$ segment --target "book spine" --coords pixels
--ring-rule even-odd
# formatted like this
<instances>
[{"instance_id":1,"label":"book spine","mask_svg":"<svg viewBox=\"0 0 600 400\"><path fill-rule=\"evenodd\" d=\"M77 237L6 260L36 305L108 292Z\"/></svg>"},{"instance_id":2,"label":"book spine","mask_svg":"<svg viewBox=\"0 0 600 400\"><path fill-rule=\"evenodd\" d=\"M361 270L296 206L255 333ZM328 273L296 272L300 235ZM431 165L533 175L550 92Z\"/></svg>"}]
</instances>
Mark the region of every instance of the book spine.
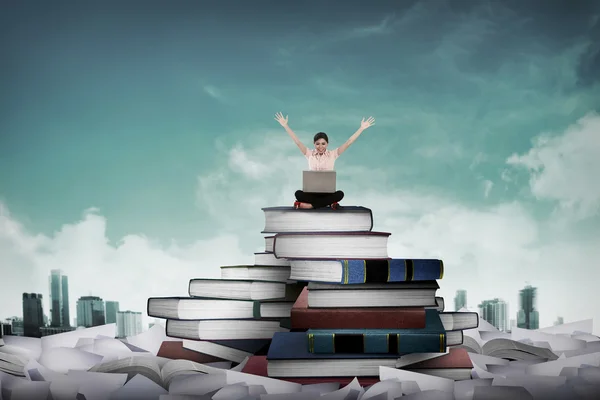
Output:
<instances>
[{"instance_id":1,"label":"book spine","mask_svg":"<svg viewBox=\"0 0 600 400\"><path fill-rule=\"evenodd\" d=\"M445 333L426 332L420 333L383 333L349 334L312 331L307 333L308 339L308 351L315 354L360 353L389 354L398 354L436 352L445 352L446 348L446 337Z\"/></svg>"},{"instance_id":2,"label":"book spine","mask_svg":"<svg viewBox=\"0 0 600 400\"><path fill-rule=\"evenodd\" d=\"M414 329L425 328L426 324L425 319L425 313L423 308L413 307L415 308L393 309L382 308L369 310L370 309L296 309L292 308L291 313L291 329L401 329L412 328Z\"/></svg>"},{"instance_id":3,"label":"book spine","mask_svg":"<svg viewBox=\"0 0 600 400\"><path fill-rule=\"evenodd\" d=\"M364 260L339 260L342 266L342 275L340 283L345 284L374 283L417 281L435 280L443 278L443 263L441 260L429 259L398 259Z\"/></svg>"}]
</instances>

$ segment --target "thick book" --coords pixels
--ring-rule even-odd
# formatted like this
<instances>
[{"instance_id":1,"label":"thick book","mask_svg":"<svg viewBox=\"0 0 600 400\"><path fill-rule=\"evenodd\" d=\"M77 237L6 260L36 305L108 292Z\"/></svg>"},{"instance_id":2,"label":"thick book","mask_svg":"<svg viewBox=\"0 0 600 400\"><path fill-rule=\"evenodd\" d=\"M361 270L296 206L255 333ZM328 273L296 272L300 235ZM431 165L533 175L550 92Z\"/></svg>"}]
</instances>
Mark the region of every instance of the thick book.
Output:
<instances>
[{"instance_id":1,"label":"thick book","mask_svg":"<svg viewBox=\"0 0 600 400\"><path fill-rule=\"evenodd\" d=\"M304 288L298 297L291 310L291 329L332 329L343 328L350 329L355 328L378 329L425 328L425 309L421 307L382 307L360 308L308 308L308 288Z\"/></svg>"},{"instance_id":2,"label":"thick book","mask_svg":"<svg viewBox=\"0 0 600 400\"><path fill-rule=\"evenodd\" d=\"M404 370L421 373L428 375L437 376L456 380L471 379L471 373L473 365L466 350L459 348L450 348L447 354L441 356L407 365L400 369ZM296 377L285 377L277 378L283 380L302 384L306 385L330 382L338 382L342 385L346 385L355 379L355 376L320 376L318 368L312 376ZM255 355L250 357L244 366L242 372L255 375L268 377L268 361L266 356ZM362 376L356 377L362 386L367 386L380 382L378 372L372 376Z\"/></svg>"},{"instance_id":3,"label":"thick book","mask_svg":"<svg viewBox=\"0 0 600 400\"><path fill-rule=\"evenodd\" d=\"M311 209L298 209L288 206L262 208L265 215L265 226L262 233L303 232L344 231L370 231L373 226L373 218L372 211L367 208L359 206L344 206L335 211L329 208Z\"/></svg>"},{"instance_id":4,"label":"thick book","mask_svg":"<svg viewBox=\"0 0 600 400\"><path fill-rule=\"evenodd\" d=\"M265 250L264 252L268 253L272 253L273 251L274 234L270 236L266 236L264 237L265 241Z\"/></svg>"},{"instance_id":5,"label":"thick book","mask_svg":"<svg viewBox=\"0 0 600 400\"><path fill-rule=\"evenodd\" d=\"M369 283L358 285L347 285L316 283L312 282L308 283L308 308L333 308L337 307L344 308L367 307L438 307L435 294L440 285L434 280L428 281L396 282L383 284Z\"/></svg>"},{"instance_id":6,"label":"thick book","mask_svg":"<svg viewBox=\"0 0 600 400\"><path fill-rule=\"evenodd\" d=\"M147 306L147 313L149 317L171 319L192 320L237 319L262 318L281 318L290 317L291 313L291 309L294 303L291 301L269 301L247 300L239 300L193 297L192 298L178 297L153 297L148 299Z\"/></svg>"},{"instance_id":7,"label":"thick book","mask_svg":"<svg viewBox=\"0 0 600 400\"><path fill-rule=\"evenodd\" d=\"M388 259L353 260L344 259L336 260L290 260L290 279L303 281L324 282L347 284L378 283L431 280L443 279L444 270L442 260L434 259L401 259L394 258Z\"/></svg>"},{"instance_id":8,"label":"thick book","mask_svg":"<svg viewBox=\"0 0 600 400\"><path fill-rule=\"evenodd\" d=\"M238 265L234 266L221 266L221 279L231 279L236 280L240 279L245 280L259 280L263 281L286 282L290 281L290 266L273 266L251 265Z\"/></svg>"},{"instance_id":9,"label":"thick book","mask_svg":"<svg viewBox=\"0 0 600 400\"><path fill-rule=\"evenodd\" d=\"M287 284L284 282L260 281L254 280L211 279L206 278L202 279L191 279L189 282L189 295L193 297L200 297L226 299L251 300L266 300L285 299L288 301L295 301L302 289L303 285L295 284Z\"/></svg>"},{"instance_id":10,"label":"thick book","mask_svg":"<svg viewBox=\"0 0 600 400\"><path fill-rule=\"evenodd\" d=\"M290 266L290 260L283 258L276 258L273 252L260 252L254 253L255 259L255 265L276 266ZM273 241L274 243L274 236Z\"/></svg>"},{"instance_id":11,"label":"thick book","mask_svg":"<svg viewBox=\"0 0 600 400\"><path fill-rule=\"evenodd\" d=\"M466 330L478 328L479 324L479 317L478 313L474 312L440 312L439 315L443 325L446 331Z\"/></svg>"},{"instance_id":12,"label":"thick book","mask_svg":"<svg viewBox=\"0 0 600 400\"><path fill-rule=\"evenodd\" d=\"M446 333L437 311L433 310L426 310L426 327L414 329L407 328L403 329L311 329L307 330L308 342L308 352L315 353L333 354L338 353L366 353L379 354L384 353L395 354L426 353L445 352L447 344Z\"/></svg>"},{"instance_id":13,"label":"thick book","mask_svg":"<svg viewBox=\"0 0 600 400\"><path fill-rule=\"evenodd\" d=\"M384 232L363 231L359 232L329 232L315 232L281 233L275 235L273 248L274 256L278 259L283 258L288 260L295 259L317 259L325 260L348 259L389 259L387 250L390 233Z\"/></svg>"},{"instance_id":14,"label":"thick book","mask_svg":"<svg viewBox=\"0 0 600 400\"><path fill-rule=\"evenodd\" d=\"M185 339L209 341L218 340L245 339L271 339L274 333L279 332L288 332L289 329L282 327L279 319L247 319L225 320L175 320L167 319L166 326L166 336Z\"/></svg>"}]
</instances>

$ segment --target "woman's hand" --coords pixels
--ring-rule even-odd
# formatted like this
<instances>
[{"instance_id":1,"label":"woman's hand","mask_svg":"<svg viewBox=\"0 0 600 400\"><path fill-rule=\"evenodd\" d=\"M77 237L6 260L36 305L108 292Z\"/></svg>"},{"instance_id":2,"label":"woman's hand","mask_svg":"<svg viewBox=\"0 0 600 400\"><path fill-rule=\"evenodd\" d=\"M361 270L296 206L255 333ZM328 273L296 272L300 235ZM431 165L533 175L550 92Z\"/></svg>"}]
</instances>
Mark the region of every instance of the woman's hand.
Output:
<instances>
[{"instance_id":1,"label":"woman's hand","mask_svg":"<svg viewBox=\"0 0 600 400\"><path fill-rule=\"evenodd\" d=\"M370 117L366 120L363 118L361 122L361 129L364 130L370 127L371 126L375 125L375 119L372 117ZM287 120L286 121L287 123Z\"/></svg>"},{"instance_id":2,"label":"woman's hand","mask_svg":"<svg viewBox=\"0 0 600 400\"><path fill-rule=\"evenodd\" d=\"M286 116L284 117L281 112L280 112L276 114L274 119L280 123L284 128L287 126L288 122L288 116Z\"/></svg>"}]
</instances>

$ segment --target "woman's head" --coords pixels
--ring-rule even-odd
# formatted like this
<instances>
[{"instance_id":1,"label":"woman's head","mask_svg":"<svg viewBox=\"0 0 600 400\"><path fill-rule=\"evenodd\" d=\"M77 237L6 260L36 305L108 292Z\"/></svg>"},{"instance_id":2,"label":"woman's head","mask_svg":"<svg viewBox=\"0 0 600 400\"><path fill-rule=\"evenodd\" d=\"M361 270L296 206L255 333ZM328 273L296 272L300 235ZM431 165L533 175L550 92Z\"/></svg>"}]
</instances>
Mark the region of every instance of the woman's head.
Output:
<instances>
[{"instance_id":1,"label":"woman's head","mask_svg":"<svg viewBox=\"0 0 600 400\"><path fill-rule=\"evenodd\" d=\"M318 153L323 153L326 151L328 143L328 138L327 134L323 132L318 132L314 137L314 144L316 149Z\"/></svg>"}]
</instances>

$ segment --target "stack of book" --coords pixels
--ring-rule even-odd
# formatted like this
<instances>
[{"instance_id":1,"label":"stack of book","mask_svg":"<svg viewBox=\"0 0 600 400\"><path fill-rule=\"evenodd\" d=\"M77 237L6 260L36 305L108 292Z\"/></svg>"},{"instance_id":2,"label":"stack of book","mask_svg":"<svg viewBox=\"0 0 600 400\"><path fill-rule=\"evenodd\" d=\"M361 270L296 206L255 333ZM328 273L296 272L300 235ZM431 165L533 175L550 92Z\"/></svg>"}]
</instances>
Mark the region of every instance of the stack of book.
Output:
<instances>
[{"instance_id":1,"label":"stack of book","mask_svg":"<svg viewBox=\"0 0 600 400\"><path fill-rule=\"evenodd\" d=\"M268 249L269 238L264 252L255 252L255 263L251 265L241 265L221 266L221 279L195 278L190 280L188 290L189 297L152 297L147 300L147 313L150 317L166 319L166 334L170 337L182 339L183 348L222 360L240 363L248 357L257 354L266 354L275 332L289 332L291 309L306 283L290 280L290 264L288 260L275 258L272 251Z\"/></svg>"},{"instance_id":2,"label":"stack of book","mask_svg":"<svg viewBox=\"0 0 600 400\"><path fill-rule=\"evenodd\" d=\"M448 346L462 345L464 330L478 327L478 315L474 313L444 312L443 298L436 297L437 281L443 277L443 261L431 259L400 259L388 257L387 244L390 233L372 231L373 217L371 210L364 207L344 207L337 210L325 209L297 210L290 207L264 208L266 220L264 233L276 233L266 238L265 256L270 250L274 259L289 262L291 281L308 282L291 309L290 331L275 332L267 354L251 357L244 367L245 372L304 383L312 383L328 381L349 382L355 377L367 384L378 380L380 366L402 368L454 379L470 379L472 364L465 350L459 348L448 350Z\"/></svg>"}]
</instances>

